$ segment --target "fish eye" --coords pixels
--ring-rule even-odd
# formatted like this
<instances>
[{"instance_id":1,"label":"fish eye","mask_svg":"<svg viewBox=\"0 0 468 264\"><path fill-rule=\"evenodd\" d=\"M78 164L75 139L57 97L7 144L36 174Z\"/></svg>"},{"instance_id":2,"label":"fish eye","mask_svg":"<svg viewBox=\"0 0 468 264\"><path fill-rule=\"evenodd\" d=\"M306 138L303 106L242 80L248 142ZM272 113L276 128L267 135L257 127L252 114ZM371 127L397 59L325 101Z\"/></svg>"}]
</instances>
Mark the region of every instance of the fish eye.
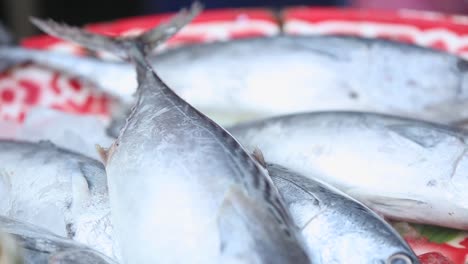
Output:
<instances>
[{"instance_id":1,"label":"fish eye","mask_svg":"<svg viewBox=\"0 0 468 264\"><path fill-rule=\"evenodd\" d=\"M393 255L388 258L386 264L412 264L413 262L409 256L403 253L398 253Z\"/></svg>"}]
</instances>

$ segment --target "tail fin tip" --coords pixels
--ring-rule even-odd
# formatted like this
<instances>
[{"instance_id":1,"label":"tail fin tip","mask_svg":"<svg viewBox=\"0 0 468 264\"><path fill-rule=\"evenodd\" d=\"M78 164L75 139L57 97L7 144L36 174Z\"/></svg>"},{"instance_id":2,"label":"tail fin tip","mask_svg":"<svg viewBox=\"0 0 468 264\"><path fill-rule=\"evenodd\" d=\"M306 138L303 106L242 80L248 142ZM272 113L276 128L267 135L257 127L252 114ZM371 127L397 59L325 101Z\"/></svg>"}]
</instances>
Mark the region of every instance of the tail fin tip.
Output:
<instances>
[{"instance_id":1,"label":"tail fin tip","mask_svg":"<svg viewBox=\"0 0 468 264\"><path fill-rule=\"evenodd\" d=\"M145 54L149 54L159 45L177 33L181 29L188 24L202 11L203 7L200 2L195 1L190 8L190 10L182 9L179 13L175 15L168 21L158 25L139 36L127 37L113 37L92 33L77 27L70 26L63 23L59 23L50 19L46 20L35 17L30 17L30 21L41 30L50 35L73 42L91 49L108 51L126 59L127 53L124 43L133 41L138 42L143 46L143 50Z\"/></svg>"}]
</instances>

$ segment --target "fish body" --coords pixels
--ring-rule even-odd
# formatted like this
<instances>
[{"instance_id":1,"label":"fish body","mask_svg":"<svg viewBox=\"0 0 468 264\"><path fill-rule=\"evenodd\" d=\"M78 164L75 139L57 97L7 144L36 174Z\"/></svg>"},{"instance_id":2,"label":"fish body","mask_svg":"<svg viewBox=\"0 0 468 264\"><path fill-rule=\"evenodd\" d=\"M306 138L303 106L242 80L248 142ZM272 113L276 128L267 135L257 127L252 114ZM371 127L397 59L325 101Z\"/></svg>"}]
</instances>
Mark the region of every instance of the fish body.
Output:
<instances>
[{"instance_id":1,"label":"fish body","mask_svg":"<svg viewBox=\"0 0 468 264\"><path fill-rule=\"evenodd\" d=\"M234 40L225 42L194 45L167 50L150 58L151 63L161 77L178 95L208 115L226 123L281 114L315 110L349 110L393 113L447 123L468 117L467 98L468 81L467 76L468 63L459 57L435 50L384 40L337 36L282 36ZM17 61L30 60L49 65L88 79L125 102L132 102L137 85L135 71L129 63L103 61L91 58L80 58L56 53L13 48L0 49L0 59ZM184 72L184 78L180 78L180 72Z\"/></svg>"},{"instance_id":2,"label":"fish body","mask_svg":"<svg viewBox=\"0 0 468 264\"><path fill-rule=\"evenodd\" d=\"M180 98L164 83L145 60L145 50L150 49L159 34L172 34L177 31L178 19L185 20L183 16L169 24L169 29L156 28L134 39L114 39L82 32L78 29L62 26L55 23L35 20L36 24L48 33L95 48L126 53L136 65L138 81L137 101L126 123L119 136L105 156L109 187L109 194L114 228L124 261L130 263L310 263L287 210L266 171L262 169L229 133Z\"/></svg>"},{"instance_id":3,"label":"fish body","mask_svg":"<svg viewBox=\"0 0 468 264\"><path fill-rule=\"evenodd\" d=\"M85 264L89 263L104 264L112 264L116 263L111 259L83 245L66 238L58 236L46 230L34 225L25 222L14 220L8 217L0 216L0 231L6 233L14 239L17 253L21 259L18 263L31 264ZM6 262L10 264L15 262Z\"/></svg>"},{"instance_id":4,"label":"fish body","mask_svg":"<svg viewBox=\"0 0 468 264\"><path fill-rule=\"evenodd\" d=\"M70 238L88 245L93 248L112 256L112 226L110 222L110 214L106 176L104 167L100 162L84 156L58 147L47 141L36 143L17 141L0 140L0 214L23 221L29 222L49 230L58 235Z\"/></svg>"},{"instance_id":5,"label":"fish body","mask_svg":"<svg viewBox=\"0 0 468 264\"><path fill-rule=\"evenodd\" d=\"M387 217L406 221L445 226L460 229L468 230L468 213L467 198L468 178L466 172L468 168L467 134L462 130L426 122L383 115L352 112L320 112L284 116L252 122L230 128L229 131L245 146L260 148L268 161L282 165L305 175L313 175L318 179L332 185Z\"/></svg>"},{"instance_id":6,"label":"fish body","mask_svg":"<svg viewBox=\"0 0 468 264\"><path fill-rule=\"evenodd\" d=\"M268 164L267 168L269 173L291 212L296 224L300 230L306 241L313 263L399 263L406 264L419 262L417 257L407 244L392 227L376 214L364 205L333 187L309 177L306 177L276 164Z\"/></svg>"},{"instance_id":7,"label":"fish body","mask_svg":"<svg viewBox=\"0 0 468 264\"><path fill-rule=\"evenodd\" d=\"M235 40L226 42L192 46L170 50L157 56L154 67L167 82L183 98L208 113L212 112L239 113L240 118L249 119L305 111L336 110L353 110L377 112L389 112L447 123L467 115L466 110L461 105L466 102L468 88L467 61L456 56L426 48L384 40L339 36L278 36L272 37ZM460 110L455 113L445 111L450 101L452 110L455 103L460 105ZM184 78L179 77L179 72L184 72Z\"/></svg>"}]
</instances>

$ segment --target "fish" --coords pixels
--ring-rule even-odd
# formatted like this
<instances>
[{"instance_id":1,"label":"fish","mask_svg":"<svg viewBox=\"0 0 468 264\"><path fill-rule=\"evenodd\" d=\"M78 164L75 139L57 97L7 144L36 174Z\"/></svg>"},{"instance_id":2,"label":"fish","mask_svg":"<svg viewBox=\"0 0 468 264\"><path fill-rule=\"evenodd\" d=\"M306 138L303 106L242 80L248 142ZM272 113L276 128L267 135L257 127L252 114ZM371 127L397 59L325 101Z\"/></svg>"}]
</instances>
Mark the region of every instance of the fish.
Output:
<instances>
[{"instance_id":1,"label":"fish","mask_svg":"<svg viewBox=\"0 0 468 264\"><path fill-rule=\"evenodd\" d=\"M311 175L307 177L276 164L267 164L266 168L287 205L297 226L305 238L313 263L399 263L404 264L419 263L418 258L408 245L392 227L379 216L366 206L335 188L315 179Z\"/></svg>"},{"instance_id":2,"label":"fish","mask_svg":"<svg viewBox=\"0 0 468 264\"><path fill-rule=\"evenodd\" d=\"M16 263L28 264L85 264L89 263L104 264L117 264L114 260L84 245L64 237L58 236L47 230L35 225L3 216L0 216L0 230L2 234L6 234L13 240L15 253L18 259ZM3 263L14 263L16 262L0 262ZM2 252L0 250L0 257ZM4 246L3 242L1 245Z\"/></svg>"},{"instance_id":3,"label":"fish","mask_svg":"<svg viewBox=\"0 0 468 264\"><path fill-rule=\"evenodd\" d=\"M104 166L101 162L59 147L48 141L32 142L24 141L0 140L0 215L31 223L49 230L55 234L69 238L85 244L111 257L115 257L113 251L114 245L107 186L107 180Z\"/></svg>"},{"instance_id":4,"label":"fish","mask_svg":"<svg viewBox=\"0 0 468 264\"><path fill-rule=\"evenodd\" d=\"M335 187L366 205L380 214L390 219L449 227L468 231L468 207L466 203L468 196L467 190L468 186L468 155L467 134L465 130L419 120L373 113L330 111L332 112L315 112L287 115L249 122L228 128L232 135L248 149L258 148L262 150L266 160L286 167L306 176L310 175Z\"/></svg>"},{"instance_id":5,"label":"fish","mask_svg":"<svg viewBox=\"0 0 468 264\"><path fill-rule=\"evenodd\" d=\"M189 11L183 11L166 23L137 37L115 38L98 35L51 21L34 19L33 23L48 34L72 41L92 49L101 49L129 59L135 64L138 81L135 105L117 139L107 151L102 151L108 179L109 197L115 234L124 263L310 263L301 237L268 174L238 142L224 129L181 98L169 88L145 59L146 55L156 46L175 33L192 19L202 9L196 2Z\"/></svg>"},{"instance_id":6,"label":"fish","mask_svg":"<svg viewBox=\"0 0 468 264\"><path fill-rule=\"evenodd\" d=\"M173 90L185 100L216 121L226 125L270 116L308 111L347 110L385 113L390 112L400 115L448 124L467 119L468 62L460 57L436 50L386 40L341 36L301 36L279 35L275 36L233 40L222 42L190 45L171 49L152 55L149 59L152 66ZM0 59L14 61L33 61L59 69L88 80L126 104L133 105L133 95L137 87L136 73L132 65L126 62L108 61L14 47L0 48ZM113 134L117 135L120 129L116 128ZM180 78L180 72L184 72L184 78Z\"/></svg>"}]
</instances>

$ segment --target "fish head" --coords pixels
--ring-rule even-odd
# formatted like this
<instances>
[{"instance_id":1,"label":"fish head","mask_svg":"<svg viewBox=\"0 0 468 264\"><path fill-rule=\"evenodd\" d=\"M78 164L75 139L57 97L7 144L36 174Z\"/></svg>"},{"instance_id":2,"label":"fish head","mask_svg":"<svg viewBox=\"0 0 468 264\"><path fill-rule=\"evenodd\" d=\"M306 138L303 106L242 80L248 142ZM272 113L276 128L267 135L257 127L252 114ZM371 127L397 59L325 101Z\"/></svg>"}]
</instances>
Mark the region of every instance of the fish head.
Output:
<instances>
[{"instance_id":1,"label":"fish head","mask_svg":"<svg viewBox=\"0 0 468 264\"><path fill-rule=\"evenodd\" d=\"M344 248L342 243L340 243L332 254L337 254L337 258L343 261L351 263L364 263L362 262L380 264L418 264L420 263L417 257L410 248L404 245L389 245L387 241L381 240L382 244L378 245L378 239L371 239L364 243L360 243L359 238L352 241L348 241L345 243L349 246L348 250ZM377 234L375 238L379 238ZM405 244L404 242L400 244ZM341 250L343 254L340 253Z\"/></svg>"},{"instance_id":2,"label":"fish head","mask_svg":"<svg viewBox=\"0 0 468 264\"><path fill-rule=\"evenodd\" d=\"M371 211L362 211L361 214L370 216L362 218L362 224L357 228L345 222L341 221L342 230L338 230L333 234L333 238L329 238L334 242L329 244L333 249L328 251L332 259L337 259L341 262L350 263L363 263L388 264L420 264L419 259L402 237L387 223L382 220ZM350 214L348 217L352 217Z\"/></svg>"},{"instance_id":3,"label":"fish head","mask_svg":"<svg viewBox=\"0 0 468 264\"><path fill-rule=\"evenodd\" d=\"M220 252L222 263L310 263L308 256L302 246L298 241L293 231L286 229L286 227L278 228L278 221L274 218L273 214L257 203L261 202L250 197L240 188L233 187L228 192L225 198L218 214L218 225L220 237Z\"/></svg>"},{"instance_id":4,"label":"fish head","mask_svg":"<svg viewBox=\"0 0 468 264\"><path fill-rule=\"evenodd\" d=\"M276 164L267 164L267 168L272 179L287 205L297 227L302 233L309 249L309 254L315 263L346 263L407 264L419 263L417 257L397 232L375 213L357 201L332 186L318 180L301 175L289 169Z\"/></svg>"}]
</instances>

